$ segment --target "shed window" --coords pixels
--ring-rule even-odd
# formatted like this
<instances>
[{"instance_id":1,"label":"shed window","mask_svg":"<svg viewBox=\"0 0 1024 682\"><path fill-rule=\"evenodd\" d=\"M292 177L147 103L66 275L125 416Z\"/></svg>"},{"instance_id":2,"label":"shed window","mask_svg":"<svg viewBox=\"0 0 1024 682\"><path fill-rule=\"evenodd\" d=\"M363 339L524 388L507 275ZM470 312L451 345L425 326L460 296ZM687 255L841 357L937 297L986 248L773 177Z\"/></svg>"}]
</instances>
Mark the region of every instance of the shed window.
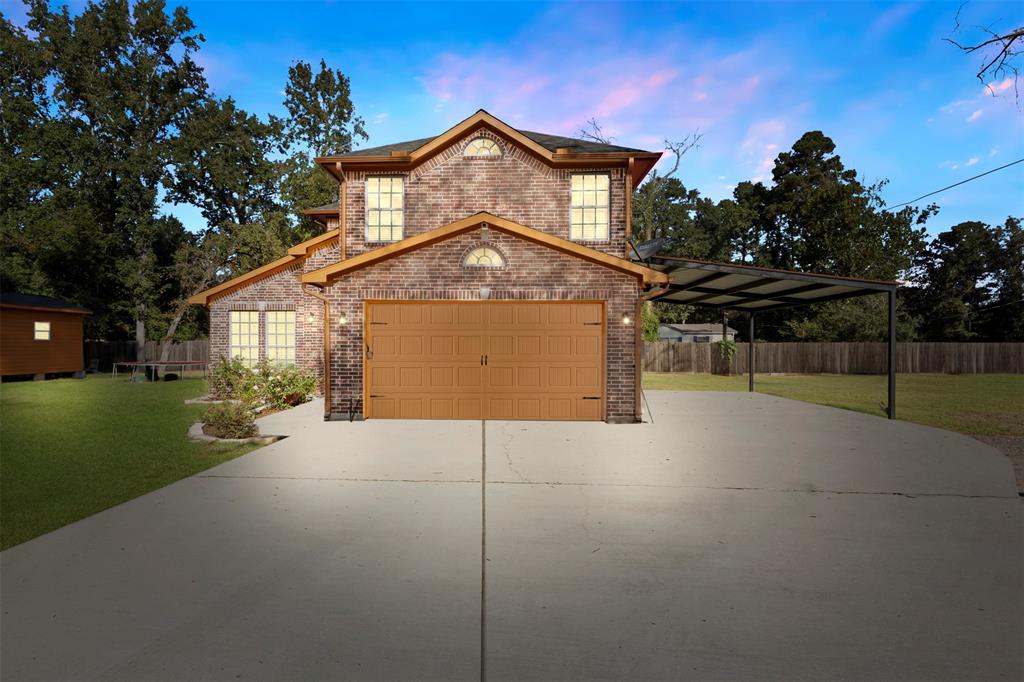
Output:
<instances>
[{"instance_id":1,"label":"shed window","mask_svg":"<svg viewBox=\"0 0 1024 682\"><path fill-rule=\"evenodd\" d=\"M51 323L48 321L34 321L34 340L50 340L51 336Z\"/></svg>"},{"instance_id":2,"label":"shed window","mask_svg":"<svg viewBox=\"0 0 1024 682\"><path fill-rule=\"evenodd\" d=\"M571 238L575 240L607 240L609 236L609 176L605 174L573 174L571 181Z\"/></svg>"},{"instance_id":3,"label":"shed window","mask_svg":"<svg viewBox=\"0 0 1024 682\"><path fill-rule=\"evenodd\" d=\"M501 149L497 143L490 139L482 137L471 140L465 149L464 155L468 157L500 157L502 154Z\"/></svg>"},{"instance_id":4,"label":"shed window","mask_svg":"<svg viewBox=\"0 0 1024 682\"><path fill-rule=\"evenodd\" d=\"M465 257L462 264L467 267L494 268L504 267L505 263L503 256L493 248L481 246L471 250Z\"/></svg>"},{"instance_id":5,"label":"shed window","mask_svg":"<svg viewBox=\"0 0 1024 682\"><path fill-rule=\"evenodd\" d=\"M403 236L404 220L404 177L389 176L387 177L370 177L366 179L366 242L384 242L401 240Z\"/></svg>"},{"instance_id":6,"label":"shed window","mask_svg":"<svg viewBox=\"0 0 1024 682\"><path fill-rule=\"evenodd\" d=\"M268 311L266 320L267 348L267 357L270 362L281 365L293 365L295 361L295 311Z\"/></svg>"},{"instance_id":7,"label":"shed window","mask_svg":"<svg viewBox=\"0 0 1024 682\"><path fill-rule=\"evenodd\" d=\"M230 353L232 359L239 358L245 365L254 366L259 360L259 313L255 311L230 311L229 319Z\"/></svg>"}]
</instances>

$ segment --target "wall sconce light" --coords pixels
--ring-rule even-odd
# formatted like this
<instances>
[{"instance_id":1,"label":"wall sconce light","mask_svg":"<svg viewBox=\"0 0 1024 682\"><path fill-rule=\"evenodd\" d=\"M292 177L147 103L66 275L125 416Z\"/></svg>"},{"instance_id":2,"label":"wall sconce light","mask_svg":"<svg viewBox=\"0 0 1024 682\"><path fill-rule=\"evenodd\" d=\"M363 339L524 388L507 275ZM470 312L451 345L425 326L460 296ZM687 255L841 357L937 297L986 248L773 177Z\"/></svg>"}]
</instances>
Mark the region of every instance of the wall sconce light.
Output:
<instances>
[{"instance_id":1,"label":"wall sconce light","mask_svg":"<svg viewBox=\"0 0 1024 682\"><path fill-rule=\"evenodd\" d=\"M481 227L480 234L480 241L484 242L488 242L490 237L489 228L488 223L483 223Z\"/></svg>"},{"instance_id":2,"label":"wall sconce light","mask_svg":"<svg viewBox=\"0 0 1024 682\"><path fill-rule=\"evenodd\" d=\"M347 316L343 313L339 315L338 322L339 325L343 326L348 324Z\"/></svg>"},{"instance_id":3,"label":"wall sconce light","mask_svg":"<svg viewBox=\"0 0 1024 682\"><path fill-rule=\"evenodd\" d=\"M489 287L480 287L479 292L479 296L481 300L485 300L489 299L491 291Z\"/></svg>"},{"instance_id":4,"label":"wall sconce light","mask_svg":"<svg viewBox=\"0 0 1024 682\"><path fill-rule=\"evenodd\" d=\"M314 313L310 312L308 315L308 323L311 324L315 321L315 317Z\"/></svg>"},{"instance_id":5,"label":"wall sconce light","mask_svg":"<svg viewBox=\"0 0 1024 682\"><path fill-rule=\"evenodd\" d=\"M624 313L622 317L622 325L629 326L632 322L632 321L628 313Z\"/></svg>"}]
</instances>

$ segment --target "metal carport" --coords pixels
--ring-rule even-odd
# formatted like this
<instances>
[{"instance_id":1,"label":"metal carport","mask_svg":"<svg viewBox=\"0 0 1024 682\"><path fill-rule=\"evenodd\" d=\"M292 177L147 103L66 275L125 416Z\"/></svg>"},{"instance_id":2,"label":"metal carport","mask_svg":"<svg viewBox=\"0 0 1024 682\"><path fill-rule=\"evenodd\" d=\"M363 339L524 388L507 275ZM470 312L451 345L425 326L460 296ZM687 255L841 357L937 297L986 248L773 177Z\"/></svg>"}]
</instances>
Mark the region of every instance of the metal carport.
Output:
<instances>
[{"instance_id":1,"label":"metal carport","mask_svg":"<svg viewBox=\"0 0 1024 682\"><path fill-rule=\"evenodd\" d=\"M668 273L673 281L648 299L669 303L684 304L747 313L749 321L749 391L754 391L754 327L756 313L788 307L874 294L886 294L888 301L888 401L886 412L890 419L895 419L895 354L896 350L895 321L896 282L784 270L761 267L655 255L643 258L644 245L639 245L635 257L653 268Z\"/></svg>"}]
</instances>

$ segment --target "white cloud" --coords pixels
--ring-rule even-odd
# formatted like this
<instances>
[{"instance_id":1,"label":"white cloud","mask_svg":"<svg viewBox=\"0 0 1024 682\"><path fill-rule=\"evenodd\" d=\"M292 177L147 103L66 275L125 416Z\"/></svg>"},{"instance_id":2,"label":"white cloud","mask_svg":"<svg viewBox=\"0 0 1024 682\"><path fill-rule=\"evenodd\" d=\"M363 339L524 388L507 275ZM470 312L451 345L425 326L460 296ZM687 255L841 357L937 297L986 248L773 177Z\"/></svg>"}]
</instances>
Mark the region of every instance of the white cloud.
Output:
<instances>
[{"instance_id":1,"label":"white cloud","mask_svg":"<svg viewBox=\"0 0 1024 682\"><path fill-rule=\"evenodd\" d=\"M977 109L969 116L965 120L966 122L971 123L975 122L981 117L983 113L983 109Z\"/></svg>"},{"instance_id":2,"label":"white cloud","mask_svg":"<svg viewBox=\"0 0 1024 682\"><path fill-rule=\"evenodd\" d=\"M999 151L998 147L993 147L987 156L992 157L998 154L1000 152Z\"/></svg>"},{"instance_id":3,"label":"white cloud","mask_svg":"<svg viewBox=\"0 0 1024 682\"><path fill-rule=\"evenodd\" d=\"M718 175L718 180L725 180L727 176L721 175L719 177Z\"/></svg>"},{"instance_id":4,"label":"white cloud","mask_svg":"<svg viewBox=\"0 0 1024 682\"><path fill-rule=\"evenodd\" d=\"M976 156L972 157L966 161L964 165L968 167L976 165L980 160L980 158Z\"/></svg>"}]
</instances>

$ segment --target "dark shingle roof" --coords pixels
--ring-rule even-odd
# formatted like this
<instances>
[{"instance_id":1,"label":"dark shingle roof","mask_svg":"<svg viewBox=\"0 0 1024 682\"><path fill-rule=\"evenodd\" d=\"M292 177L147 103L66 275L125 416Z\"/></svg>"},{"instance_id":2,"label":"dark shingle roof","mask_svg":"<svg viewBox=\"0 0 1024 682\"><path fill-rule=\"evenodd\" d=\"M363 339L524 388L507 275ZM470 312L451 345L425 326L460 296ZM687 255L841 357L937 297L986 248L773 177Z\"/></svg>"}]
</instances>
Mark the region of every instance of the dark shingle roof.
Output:
<instances>
[{"instance_id":1,"label":"dark shingle roof","mask_svg":"<svg viewBox=\"0 0 1024 682\"><path fill-rule=\"evenodd\" d=\"M520 130L522 134L551 151L561 148L566 148L574 152L642 152L646 150L600 143L587 140L530 131ZM411 152L434 140L437 136L424 138L357 150L351 152L335 155L338 156L388 156L394 151Z\"/></svg>"},{"instance_id":2,"label":"dark shingle roof","mask_svg":"<svg viewBox=\"0 0 1024 682\"><path fill-rule=\"evenodd\" d=\"M72 302L47 296L27 294L23 294L14 292L2 292L0 295L0 304L4 305L34 307L39 308L51 308L76 309L85 311L86 309Z\"/></svg>"}]
</instances>

